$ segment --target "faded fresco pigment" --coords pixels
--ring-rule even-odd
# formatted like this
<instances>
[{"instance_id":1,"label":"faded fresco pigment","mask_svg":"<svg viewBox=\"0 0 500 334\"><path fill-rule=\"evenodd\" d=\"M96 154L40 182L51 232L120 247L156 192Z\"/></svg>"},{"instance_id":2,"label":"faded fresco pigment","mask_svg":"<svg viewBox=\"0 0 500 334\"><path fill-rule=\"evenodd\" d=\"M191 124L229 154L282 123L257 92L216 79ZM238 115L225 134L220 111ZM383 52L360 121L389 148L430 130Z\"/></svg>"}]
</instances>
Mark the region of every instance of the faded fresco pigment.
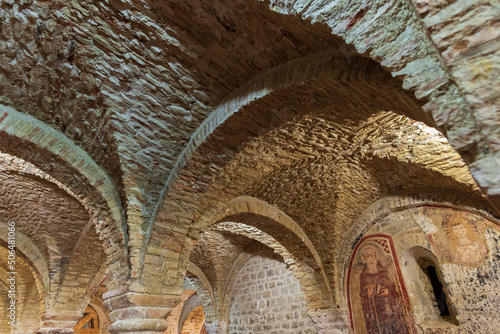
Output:
<instances>
[{"instance_id":1,"label":"faded fresco pigment","mask_svg":"<svg viewBox=\"0 0 500 334\"><path fill-rule=\"evenodd\" d=\"M414 333L410 313L408 296L406 291L392 241L391 236L378 234L362 238L356 247L352 256L348 276L348 297L351 325L355 329L356 333L379 334L399 333L404 334Z\"/></svg>"},{"instance_id":2,"label":"faded fresco pigment","mask_svg":"<svg viewBox=\"0 0 500 334\"><path fill-rule=\"evenodd\" d=\"M160 0L0 0L0 285L8 288L0 296L0 334L155 334L191 332L198 334L266 333L289 334L341 334L390 332L408 334L497 334L500 326L500 129L500 8L495 0ZM15 222L15 285L10 268L9 222ZM15 324L4 314L13 311L15 300Z\"/></svg>"}]
</instances>

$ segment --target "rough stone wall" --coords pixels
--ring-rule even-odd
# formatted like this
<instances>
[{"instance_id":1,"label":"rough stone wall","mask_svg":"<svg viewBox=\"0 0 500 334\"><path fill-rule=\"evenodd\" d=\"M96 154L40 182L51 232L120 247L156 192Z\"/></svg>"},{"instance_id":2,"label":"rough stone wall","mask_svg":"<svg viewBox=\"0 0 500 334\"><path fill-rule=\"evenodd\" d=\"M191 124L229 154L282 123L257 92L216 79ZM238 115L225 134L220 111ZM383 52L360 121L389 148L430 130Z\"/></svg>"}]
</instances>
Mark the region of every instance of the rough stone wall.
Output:
<instances>
[{"instance_id":1,"label":"rough stone wall","mask_svg":"<svg viewBox=\"0 0 500 334\"><path fill-rule=\"evenodd\" d=\"M500 96L500 84L498 80L500 73L500 52L499 48L500 24L498 20L500 16L500 9L497 2L484 0L476 1L461 0L457 1L444 0L438 1L413 0L422 20L432 40L440 50L443 61L448 67L452 77L462 91L467 102L474 110L474 114L478 127L477 132L483 136L483 150L478 152L478 160L472 166L471 171L481 187L485 190L490 197L498 196L499 189L494 185L496 178L489 173L492 164L498 161L500 146L499 106ZM447 122L456 122L455 110L451 109L442 115L443 120Z\"/></svg>"},{"instance_id":2,"label":"rough stone wall","mask_svg":"<svg viewBox=\"0 0 500 334\"><path fill-rule=\"evenodd\" d=\"M231 293L233 302L231 306L229 332L235 334L253 333L257 334L272 333L294 334L303 333L318 333L306 312L306 306L303 293L297 280L278 256L267 256L257 255L248 261L238 274Z\"/></svg>"},{"instance_id":3,"label":"rough stone wall","mask_svg":"<svg viewBox=\"0 0 500 334\"><path fill-rule=\"evenodd\" d=\"M79 240L86 244L98 237L84 232L92 210L107 204L90 195L99 190L115 213L127 208L128 228L105 242L110 272L141 279L135 291L168 295L164 299L136 298L143 303L168 305L166 298L176 299L194 238L207 227L199 217L236 197L247 194L278 206L295 220L315 244L328 273L334 276L335 243L363 210L381 196L405 189L430 187L478 194L469 181L461 177L467 166L448 154L450 147L429 146L426 139L407 136L420 127L398 118L398 112L416 120L431 120L445 129L453 148L462 151L484 191L491 197L500 192L497 162L498 138L498 6L485 1L416 1L420 21L409 0L317 1L186 1L170 2L137 0L81 1L5 0L0 2L0 102L18 110L0 113L0 149L30 161L82 198L77 202L45 182L9 172L0 174L0 212L7 203L39 202L36 217L32 207L16 212L16 216L39 225L25 223L19 230L32 238L50 262L51 290L66 304L71 296L82 299L99 265L84 272L68 257L89 257L91 246L74 249ZM276 71L280 66L334 48L346 62L329 62L339 73L298 88L309 72L304 70ZM394 110L395 117L382 117L370 133L356 137L358 114L364 120L382 110ZM369 55L396 76L403 76L403 93L400 80L387 80L388 74L372 61L354 61L359 55L341 43L341 38L355 46L360 55ZM129 235L131 273L114 257ZM152 315L146 310L114 314L113 320ZM431 100L422 108L407 92L416 91L416 97ZM316 73L328 69L311 65L312 61L302 64ZM240 109L250 111L235 119L226 119ZM469 119L473 108L480 132ZM368 73L396 89L379 85ZM293 79L287 89L281 89L289 74ZM214 184L201 206L202 194ZM206 140L215 129L218 140ZM108 305L130 305L119 300ZM160 221L152 226L161 208ZM228 95L236 100L223 102ZM153 320L149 328L158 328ZM274 72L274 79L264 75ZM265 93L251 92L257 88Z\"/></svg>"}]
</instances>

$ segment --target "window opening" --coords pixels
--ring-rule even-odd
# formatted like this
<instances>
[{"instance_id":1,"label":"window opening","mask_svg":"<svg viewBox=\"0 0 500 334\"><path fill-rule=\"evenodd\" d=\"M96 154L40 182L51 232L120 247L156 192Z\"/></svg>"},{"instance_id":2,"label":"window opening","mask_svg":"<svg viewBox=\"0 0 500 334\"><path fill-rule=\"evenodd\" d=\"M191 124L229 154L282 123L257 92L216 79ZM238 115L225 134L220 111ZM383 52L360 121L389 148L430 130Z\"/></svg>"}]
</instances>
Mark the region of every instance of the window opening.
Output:
<instances>
[{"instance_id":1,"label":"window opening","mask_svg":"<svg viewBox=\"0 0 500 334\"><path fill-rule=\"evenodd\" d=\"M429 278L432 286L436 302L441 316L450 316L451 314L448 307L447 303L447 299L445 291L443 290L443 286L437 274L436 269L433 265L429 265L423 269Z\"/></svg>"}]
</instances>

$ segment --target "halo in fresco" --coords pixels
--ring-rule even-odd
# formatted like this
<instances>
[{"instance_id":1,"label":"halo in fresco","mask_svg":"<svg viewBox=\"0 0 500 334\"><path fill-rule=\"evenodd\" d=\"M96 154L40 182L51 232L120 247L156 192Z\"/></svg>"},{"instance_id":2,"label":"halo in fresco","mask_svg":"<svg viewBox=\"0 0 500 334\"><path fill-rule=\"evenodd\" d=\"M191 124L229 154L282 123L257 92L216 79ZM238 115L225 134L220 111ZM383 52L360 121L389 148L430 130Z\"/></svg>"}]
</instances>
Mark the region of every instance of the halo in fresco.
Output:
<instances>
[{"instance_id":1,"label":"halo in fresco","mask_svg":"<svg viewBox=\"0 0 500 334\"><path fill-rule=\"evenodd\" d=\"M482 217L463 211L458 211L446 208L423 208L421 212L431 218L435 225L439 227L434 233L428 234L429 241L433 244L441 263L457 263L465 266L474 267L478 267L489 258L490 252L484 237L486 228L492 224Z\"/></svg>"},{"instance_id":2,"label":"halo in fresco","mask_svg":"<svg viewBox=\"0 0 500 334\"><path fill-rule=\"evenodd\" d=\"M347 279L347 296L351 326L357 334L387 334L391 333L406 334L416 333L413 320L410 315L410 304L399 266L391 237L387 235L377 234L362 238L352 254Z\"/></svg>"}]
</instances>

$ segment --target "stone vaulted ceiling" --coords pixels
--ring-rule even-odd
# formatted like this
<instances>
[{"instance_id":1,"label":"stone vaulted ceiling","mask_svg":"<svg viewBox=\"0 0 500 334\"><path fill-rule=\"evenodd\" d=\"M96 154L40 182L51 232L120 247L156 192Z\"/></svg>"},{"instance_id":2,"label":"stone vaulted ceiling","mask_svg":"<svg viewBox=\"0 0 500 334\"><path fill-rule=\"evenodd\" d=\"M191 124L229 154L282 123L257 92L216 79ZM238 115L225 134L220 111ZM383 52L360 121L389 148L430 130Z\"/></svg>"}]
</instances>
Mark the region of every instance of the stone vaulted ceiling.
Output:
<instances>
[{"instance_id":1,"label":"stone vaulted ceiling","mask_svg":"<svg viewBox=\"0 0 500 334\"><path fill-rule=\"evenodd\" d=\"M88 1L0 0L0 225L15 220L23 246L19 248L27 291L36 291L29 303L39 305L43 328L65 326L80 316L93 292L105 279L109 293L104 296L118 323L127 317L127 306L142 314L149 302L159 304L158 319L177 301L185 275L198 276L202 302L223 297L229 274L242 255L272 248L295 272L305 271L298 281L306 285L306 299L324 307L339 296L323 297L336 289L336 247L367 209L382 198L404 194L424 194L493 214L499 208L498 139L497 47L494 18L499 9L482 1L466 4L467 15L457 5L400 0L389 1L121 0ZM320 276L323 281L316 296L308 284ZM25 311L26 322L35 329L37 315ZM54 315L71 304L63 317ZM149 298L135 297L146 292Z\"/></svg>"}]
</instances>

